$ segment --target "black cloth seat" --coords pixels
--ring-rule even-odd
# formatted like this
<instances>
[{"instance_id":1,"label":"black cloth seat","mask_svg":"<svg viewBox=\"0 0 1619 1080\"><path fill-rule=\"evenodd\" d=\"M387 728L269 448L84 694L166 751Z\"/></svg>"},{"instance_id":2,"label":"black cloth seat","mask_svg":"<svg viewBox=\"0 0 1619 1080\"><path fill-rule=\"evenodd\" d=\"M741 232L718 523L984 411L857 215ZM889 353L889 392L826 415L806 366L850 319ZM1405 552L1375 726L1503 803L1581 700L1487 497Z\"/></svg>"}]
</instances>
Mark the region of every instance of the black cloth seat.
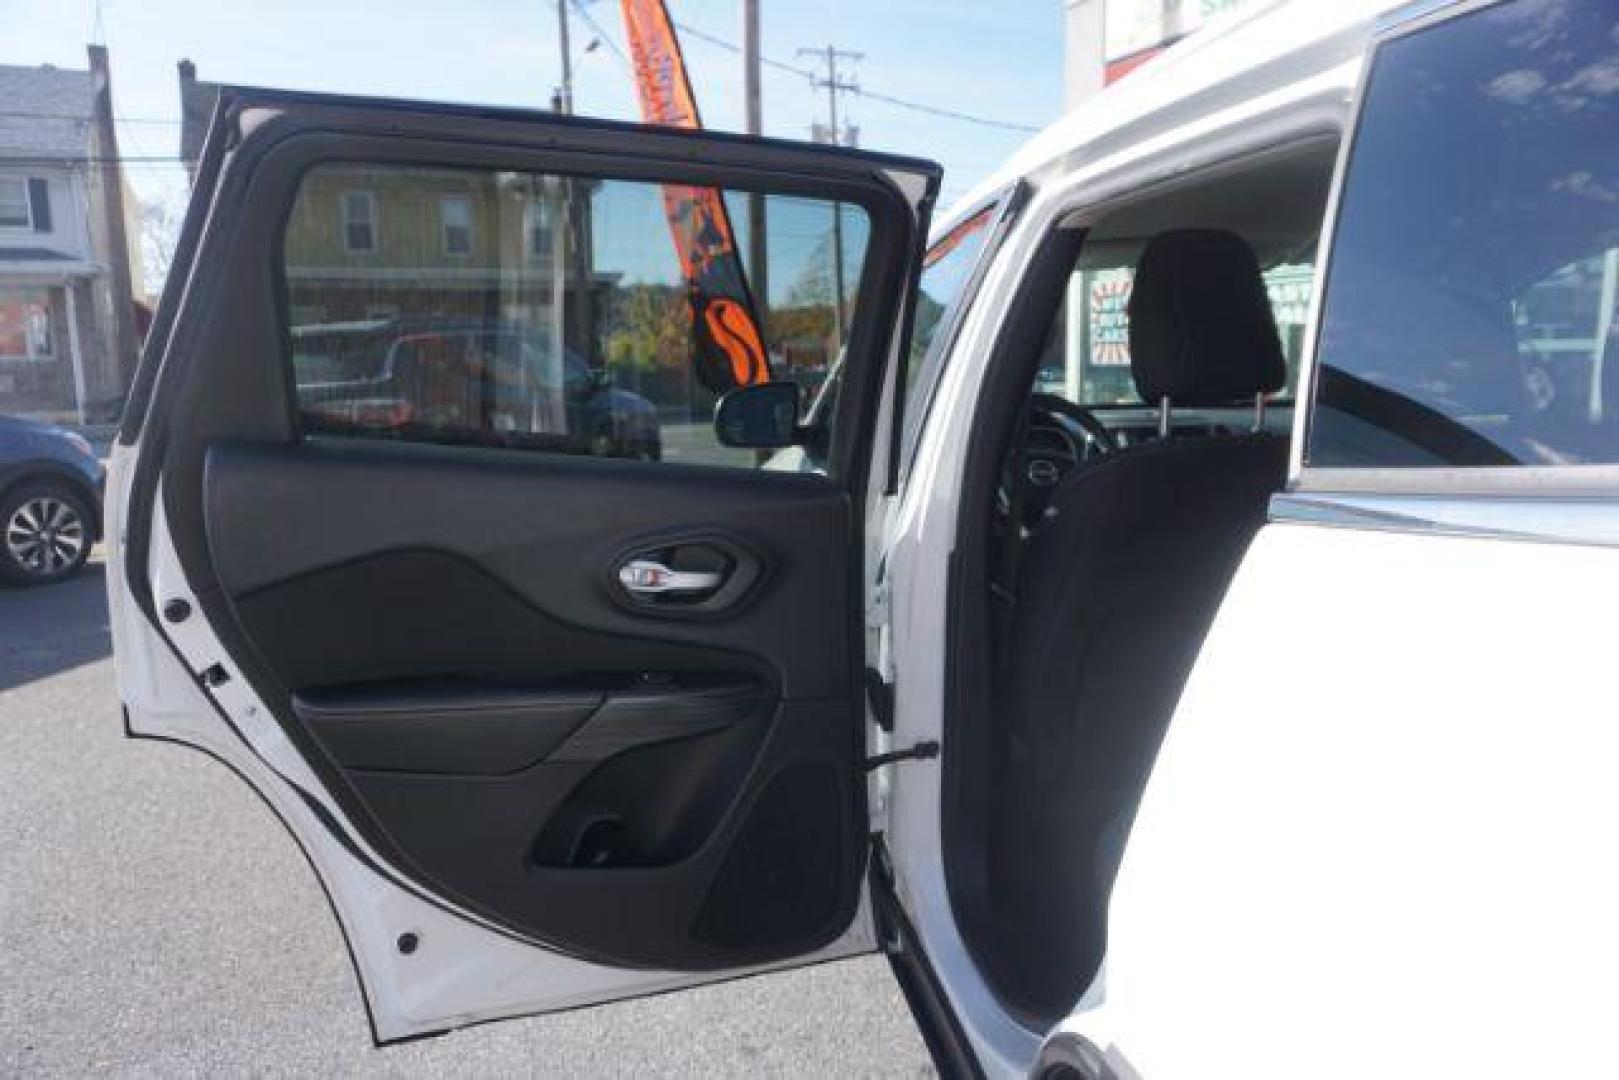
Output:
<instances>
[{"instance_id":1,"label":"black cloth seat","mask_svg":"<svg viewBox=\"0 0 1619 1080\"><path fill-rule=\"evenodd\" d=\"M1095 460L1066 477L1051 499L1054 514L1026 540L1017 571L1015 604L997 699L1006 704L1002 784L993 805L986 865L996 926L1007 935L1000 980L1034 1016L1056 1016L1069 1010L1103 959L1108 898L1133 815L1169 718L1224 592L1286 471L1286 440L1261 433L1152 440ZM1245 240L1224 231L1182 230L1154 237L1139 260L1129 312L1133 378L1144 401L1207 406L1248 402L1285 385L1285 364L1259 266Z\"/></svg>"}]
</instances>

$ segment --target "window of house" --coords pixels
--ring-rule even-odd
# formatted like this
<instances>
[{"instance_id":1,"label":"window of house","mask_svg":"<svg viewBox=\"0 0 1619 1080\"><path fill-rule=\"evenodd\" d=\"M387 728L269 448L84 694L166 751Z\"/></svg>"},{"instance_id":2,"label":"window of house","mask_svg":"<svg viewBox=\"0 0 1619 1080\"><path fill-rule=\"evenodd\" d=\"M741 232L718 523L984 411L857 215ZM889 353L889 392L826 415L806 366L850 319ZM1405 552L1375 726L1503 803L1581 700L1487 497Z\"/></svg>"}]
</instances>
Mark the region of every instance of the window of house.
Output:
<instances>
[{"instance_id":1,"label":"window of house","mask_svg":"<svg viewBox=\"0 0 1619 1080\"><path fill-rule=\"evenodd\" d=\"M1305 459L1310 466L1394 468L1619 464L1619 348L1615 347L1614 309L1619 280L1619 85L1612 52L1619 26L1611 4L1594 0L1546 0L1538 3L1508 3L1455 17L1388 42L1375 58L1346 181L1320 330L1318 386Z\"/></svg>"},{"instance_id":2,"label":"window of house","mask_svg":"<svg viewBox=\"0 0 1619 1080\"><path fill-rule=\"evenodd\" d=\"M26 178L16 177L0 177L0 228L19 229L28 229L33 226L29 195L29 186Z\"/></svg>"},{"instance_id":3,"label":"window of house","mask_svg":"<svg viewBox=\"0 0 1619 1080\"><path fill-rule=\"evenodd\" d=\"M374 193L367 191L345 191L341 199L343 232L345 249L350 253L367 254L376 251L377 206Z\"/></svg>"},{"instance_id":4,"label":"window of house","mask_svg":"<svg viewBox=\"0 0 1619 1080\"><path fill-rule=\"evenodd\" d=\"M737 222L745 217L746 195L615 179L569 180L530 172L328 163L305 174L281 243L289 357L302 430L307 437L379 439L651 460L752 469L768 462L760 453L720 445L713 424L716 401L737 383L730 350L714 333L714 321L695 322L693 305L707 301L687 280L700 261L677 247L671 221L687 230L701 216L706 260L736 259L724 272L746 281ZM835 283L840 251L846 282L862 280L868 255L870 222L864 210L844 203L838 231L828 200L767 195L768 293L747 316L759 332L771 381L795 381L805 402L814 400L841 348L840 332L862 316L857 294L846 292L841 320ZM333 190L387 191L390 241L361 263L334 249L328 234ZM536 225L576 221L579 228L544 228L547 258L534 258ZM804 422L831 430L837 409L827 408ZM471 207L480 207L481 236L471 243ZM731 311L720 328L734 334L741 313Z\"/></svg>"},{"instance_id":5,"label":"window of house","mask_svg":"<svg viewBox=\"0 0 1619 1080\"><path fill-rule=\"evenodd\" d=\"M447 255L458 256L470 255L472 248L472 212L470 199L464 196L443 196L440 201L440 217L443 252Z\"/></svg>"},{"instance_id":6,"label":"window of house","mask_svg":"<svg viewBox=\"0 0 1619 1080\"><path fill-rule=\"evenodd\" d=\"M528 204L529 221L527 226L528 250L531 259L550 259L553 255L553 234L550 210L544 201L533 201Z\"/></svg>"},{"instance_id":7,"label":"window of house","mask_svg":"<svg viewBox=\"0 0 1619 1080\"><path fill-rule=\"evenodd\" d=\"M0 288L0 360L18 360L33 361L48 360L54 357L55 349L49 291L43 288Z\"/></svg>"}]
</instances>

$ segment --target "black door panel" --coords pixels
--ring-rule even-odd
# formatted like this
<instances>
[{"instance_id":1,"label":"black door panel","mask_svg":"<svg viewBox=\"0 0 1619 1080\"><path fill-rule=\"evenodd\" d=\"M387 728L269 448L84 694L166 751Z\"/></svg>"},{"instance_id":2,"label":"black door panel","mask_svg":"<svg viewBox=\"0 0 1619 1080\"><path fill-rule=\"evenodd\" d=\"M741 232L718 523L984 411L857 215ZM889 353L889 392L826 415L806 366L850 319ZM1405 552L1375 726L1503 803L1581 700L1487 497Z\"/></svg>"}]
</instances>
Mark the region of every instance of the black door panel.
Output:
<instances>
[{"instance_id":1,"label":"black door panel","mask_svg":"<svg viewBox=\"0 0 1619 1080\"><path fill-rule=\"evenodd\" d=\"M510 641L496 648L528 672L534 664L560 675L607 660L615 670L658 669L660 652L683 643L700 644L706 654L729 651L748 658L770 657L766 671L788 698L842 696L847 693L848 606L826 602L828 583L850 588L850 522L847 495L820 477L397 444L310 443L216 446L208 452L206 521L215 571L226 592L245 599L244 615L275 606L278 591L300 585L315 593L346 586L329 569L361 559L382 564L357 569L419 582L405 597L389 597L390 618L367 623L414 651L426 638L479 634L487 585L475 585L457 571L428 569L432 558L456 557L477 565L551 620L566 616L567 626L541 636L564 639L548 650ZM616 570L633 554L687 537L720 537L754 554L760 567L746 599L709 620L668 619L623 603ZM326 684L449 672L425 670L418 652L401 670L349 677L327 671L319 681ZM332 635L300 614L285 627L291 636ZM464 617L452 632L428 606L446 605ZM672 669L713 666L677 651L669 656ZM337 658L338 652L287 641L288 648ZM656 646L619 643L593 635L652 639ZM395 633L394 617L423 625ZM452 587L436 588L439 574L457 575ZM409 568L389 568L388 559L413 559ZM388 589L368 584L357 601ZM757 658L729 661L757 670ZM455 651L452 640L435 647ZM411 593L422 600L413 613Z\"/></svg>"},{"instance_id":2,"label":"black door panel","mask_svg":"<svg viewBox=\"0 0 1619 1080\"><path fill-rule=\"evenodd\" d=\"M752 714L764 698L763 688L749 679L700 679L640 676L606 688L593 678L574 686L531 688L440 680L400 681L315 690L293 696L293 711L344 768L406 772L497 775L517 772L537 763L594 763L649 744L688 738L728 727Z\"/></svg>"},{"instance_id":3,"label":"black door panel","mask_svg":"<svg viewBox=\"0 0 1619 1080\"><path fill-rule=\"evenodd\" d=\"M293 714L313 732L341 766L351 768L416 772L499 775L515 772L553 756L600 707L607 698L599 689L530 688L439 680L400 681L312 690L292 697Z\"/></svg>"},{"instance_id":4,"label":"black door panel","mask_svg":"<svg viewBox=\"0 0 1619 1080\"><path fill-rule=\"evenodd\" d=\"M523 931L587 955L628 965L707 969L786 956L827 940L845 925L857 897L859 797L846 603L828 602L827 583L846 588L851 576L849 496L820 478L403 445L217 445L206 456L205 513L212 562L244 638L253 645L282 700L395 848L439 888ZM696 619L626 601L615 572L627 556L652 553L678 561L689 550L721 551L746 593Z\"/></svg>"},{"instance_id":5,"label":"black door panel","mask_svg":"<svg viewBox=\"0 0 1619 1080\"><path fill-rule=\"evenodd\" d=\"M702 970L789 955L828 941L846 925L858 894L843 883L859 869L862 852L854 844L858 789L849 764L844 702L768 705L740 724L685 740L651 745L601 762L543 763L508 777L454 777L359 771L349 774L359 793L424 873L482 907L557 944L627 965ZM789 899L788 915L767 913Z\"/></svg>"}]
</instances>

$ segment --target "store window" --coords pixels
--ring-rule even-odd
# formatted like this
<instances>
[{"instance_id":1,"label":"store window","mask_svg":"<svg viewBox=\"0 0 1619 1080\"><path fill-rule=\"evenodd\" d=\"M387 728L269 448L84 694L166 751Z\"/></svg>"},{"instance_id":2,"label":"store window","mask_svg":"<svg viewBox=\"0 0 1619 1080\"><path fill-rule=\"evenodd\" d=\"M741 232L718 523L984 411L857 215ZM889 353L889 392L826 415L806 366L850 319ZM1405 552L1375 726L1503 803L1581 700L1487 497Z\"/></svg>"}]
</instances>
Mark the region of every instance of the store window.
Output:
<instances>
[{"instance_id":1,"label":"store window","mask_svg":"<svg viewBox=\"0 0 1619 1080\"><path fill-rule=\"evenodd\" d=\"M1081 267L1073 274L1067 298L1074 314L1066 319L1067 349L1049 351L1037 376L1036 391L1063 396L1086 407L1141 404L1131 373L1128 308L1134 280L1134 262L1120 266ZM1287 364L1288 378L1279 398L1290 399L1295 391L1315 271L1312 261L1297 258L1276 264L1264 271L1264 282Z\"/></svg>"}]
</instances>

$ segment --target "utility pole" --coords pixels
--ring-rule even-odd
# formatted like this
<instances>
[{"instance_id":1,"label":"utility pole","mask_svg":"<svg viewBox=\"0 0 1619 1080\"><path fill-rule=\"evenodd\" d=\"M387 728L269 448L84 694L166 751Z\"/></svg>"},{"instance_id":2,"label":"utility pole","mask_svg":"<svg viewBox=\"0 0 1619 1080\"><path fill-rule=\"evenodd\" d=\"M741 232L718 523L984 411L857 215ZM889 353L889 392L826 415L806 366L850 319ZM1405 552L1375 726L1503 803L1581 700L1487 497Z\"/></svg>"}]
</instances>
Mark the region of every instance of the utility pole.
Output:
<instances>
[{"instance_id":1,"label":"utility pole","mask_svg":"<svg viewBox=\"0 0 1619 1080\"><path fill-rule=\"evenodd\" d=\"M563 219L554 226L553 242L563 248L554 264L571 269L571 282L565 281L560 290L565 302L557 314L566 316L568 293L572 294L573 319L564 319L564 327L570 323L574 329L572 345L593 364L597 357L594 311L593 253L591 241L590 188L583 182L573 178L560 178L563 193ZM561 84L554 99L556 110L564 116L574 115L575 107L568 9L571 0L557 0L558 37L560 53ZM556 362L561 363L562 352L558 350Z\"/></svg>"},{"instance_id":2,"label":"utility pole","mask_svg":"<svg viewBox=\"0 0 1619 1080\"><path fill-rule=\"evenodd\" d=\"M760 331L768 351L768 305L769 291L767 251L767 229L765 197L754 191L747 196L747 210L749 230L748 270ZM745 132L753 137L762 135L761 65L759 0L743 0L743 18L742 35L744 68Z\"/></svg>"},{"instance_id":3,"label":"utility pole","mask_svg":"<svg viewBox=\"0 0 1619 1080\"><path fill-rule=\"evenodd\" d=\"M823 48L800 48L797 55L813 57L825 63L825 75L815 77L814 86L828 90L829 122L825 140L834 146L843 144L842 131L839 124L839 94L846 92L859 92L858 82L853 79L840 77L838 66L840 60L858 61L864 58L863 53L839 49L829 44ZM833 221L833 257L835 336L840 348L843 341L847 318L844 278L844 258L841 202L832 205Z\"/></svg>"},{"instance_id":4,"label":"utility pole","mask_svg":"<svg viewBox=\"0 0 1619 1080\"><path fill-rule=\"evenodd\" d=\"M568 0L557 0L557 11L561 65L560 113L571 116L574 111L571 54L569 37Z\"/></svg>"},{"instance_id":5,"label":"utility pole","mask_svg":"<svg viewBox=\"0 0 1619 1080\"><path fill-rule=\"evenodd\" d=\"M93 133L96 164L91 167L91 176L98 189L100 217L99 227L105 237L110 287L110 329L106 349L106 363L94 392L117 399L116 409L121 409L132 381L142 342L135 323L133 288L123 196L123 175L115 129L109 58L105 44L88 45L88 60L93 79ZM82 420L85 403L82 396L78 403Z\"/></svg>"}]
</instances>

